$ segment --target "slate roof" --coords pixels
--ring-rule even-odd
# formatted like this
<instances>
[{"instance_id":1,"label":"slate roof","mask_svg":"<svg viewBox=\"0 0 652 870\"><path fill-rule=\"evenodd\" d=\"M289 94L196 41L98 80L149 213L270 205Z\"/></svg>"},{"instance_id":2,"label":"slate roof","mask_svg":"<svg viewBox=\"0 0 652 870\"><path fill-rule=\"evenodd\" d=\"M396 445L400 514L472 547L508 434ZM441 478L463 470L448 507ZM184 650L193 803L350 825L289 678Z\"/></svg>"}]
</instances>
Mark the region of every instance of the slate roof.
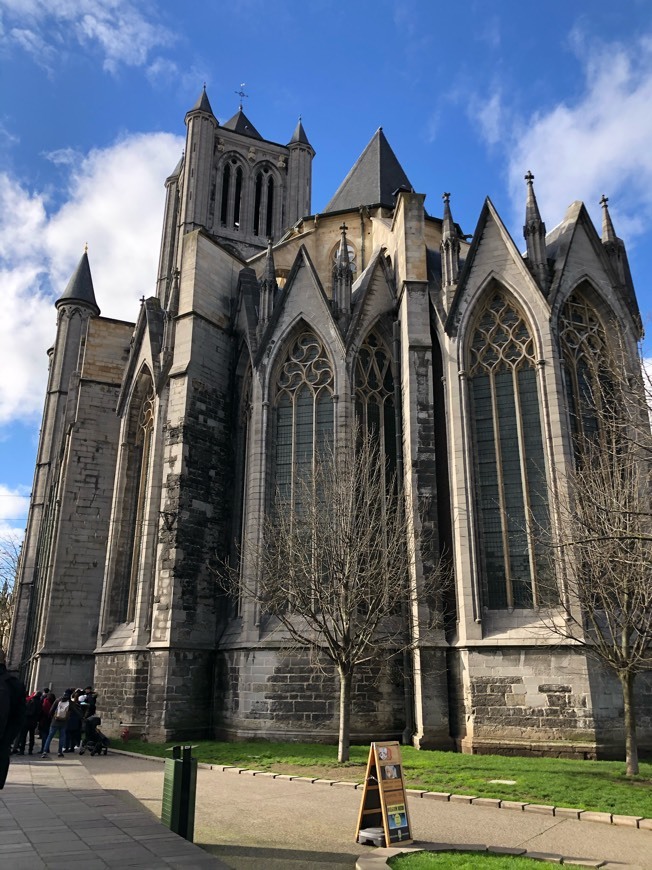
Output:
<instances>
[{"instance_id":1,"label":"slate roof","mask_svg":"<svg viewBox=\"0 0 652 870\"><path fill-rule=\"evenodd\" d=\"M393 208L395 201L394 192L402 187L412 191L412 186L386 138L381 127L374 135L324 210L326 212L354 209L362 205L372 205L381 204Z\"/></svg>"},{"instance_id":2,"label":"slate roof","mask_svg":"<svg viewBox=\"0 0 652 870\"><path fill-rule=\"evenodd\" d=\"M222 125L222 128L229 130L260 140L263 138L247 117L240 107L237 113L230 119Z\"/></svg>"},{"instance_id":3,"label":"slate roof","mask_svg":"<svg viewBox=\"0 0 652 870\"><path fill-rule=\"evenodd\" d=\"M62 304L73 302L82 303L93 308L98 315L100 310L96 302L89 262L87 253L85 251L78 265L63 293L59 299L54 303L57 307Z\"/></svg>"}]
</instances>

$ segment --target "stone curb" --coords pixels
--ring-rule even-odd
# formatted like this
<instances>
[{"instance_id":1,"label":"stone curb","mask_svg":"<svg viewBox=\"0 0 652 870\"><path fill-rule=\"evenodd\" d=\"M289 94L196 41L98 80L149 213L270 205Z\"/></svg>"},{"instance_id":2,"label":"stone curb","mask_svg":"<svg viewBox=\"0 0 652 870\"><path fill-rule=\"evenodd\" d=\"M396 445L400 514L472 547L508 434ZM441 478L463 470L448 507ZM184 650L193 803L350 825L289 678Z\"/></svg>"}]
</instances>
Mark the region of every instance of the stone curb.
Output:
<instances>
[{"instance_id":1,"label":"stone curb","mask_svg":"<svg viewBox=\"0 0 652 870\"><path fill-rule=\"evenodd\" d=\"M405 847L375 848L372 854L360 856L356 863L356 870L379 870L389 867L388 860L399 855L426 851L433 852L446 852L461 853L473 851L478 852L484 852L488 854L522 856L543 862L560 865L569 864L590 868L599 868L605 866L606 861L567 857L554 853L534 852L519 848L497 847L488 847L482 844L471 844L463 846L444 843L425 843L419 846Z\"/></svg>"},{"instance_id":2,"label":"stone curb","mask_svg":"<svg viewBox=\"0 0 652 870\"><path fill-rule=\"evenodd\" d=\"M559 818L569 818L648 830L652 830L652 819L572 808L560 807L516 801L477 797L470 795L459 795L446 792L435 792L407 788L406 792L410 797L448 802L459 802L473 805L552 815ZM298 775L277 774L232 766L198 762L198 768L238 774L269 777L281 780L306 782L317 785L325 785L358 789L363 784L345 781L336 781ZM111 752L162 763L166 760L159 756L152 756L120 749L111 748ZM591 867L599 867L601 864L587 864Z\"/></svg>"}]
</instances>

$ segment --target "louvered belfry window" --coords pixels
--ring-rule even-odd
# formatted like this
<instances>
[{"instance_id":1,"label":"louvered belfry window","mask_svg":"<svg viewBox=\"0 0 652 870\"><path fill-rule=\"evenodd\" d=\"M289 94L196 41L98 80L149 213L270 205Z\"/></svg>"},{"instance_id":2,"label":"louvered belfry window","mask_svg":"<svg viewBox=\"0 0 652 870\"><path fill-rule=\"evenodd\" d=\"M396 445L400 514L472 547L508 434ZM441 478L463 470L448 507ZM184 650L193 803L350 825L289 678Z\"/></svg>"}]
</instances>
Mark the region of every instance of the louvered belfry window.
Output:
<instances>
[{"instance_id":1,"label":"louvered belfry window","mask_svg":"<svg viewBox=\"0 0 652 870\"><path fill-rule=\"evenodd\" d=\"M488 297L473 330L469 356L469 381L475 468L475 484L480 568L485 606L491 609L529 608L548 601L550 594L541 542L548 527L548 499L533 340L522 313L499 289Z\"/></svg>"},{"instance_id":2,"label":"louvered belfry window","mask_svg":"<svg viewBox=\"0 0 652 870\"><path fill-rule=\"evenodd\" d=\"M320 455L332 445L334 418L333 387L334 382L333 371L321 339L312 331L304 330L292 341L285 359L280 368L276 381L277 394L275 401L275 478L276 496L280 503L297 511L301 511L299 482L310 480Z\"/></svg>"}]
</instances>

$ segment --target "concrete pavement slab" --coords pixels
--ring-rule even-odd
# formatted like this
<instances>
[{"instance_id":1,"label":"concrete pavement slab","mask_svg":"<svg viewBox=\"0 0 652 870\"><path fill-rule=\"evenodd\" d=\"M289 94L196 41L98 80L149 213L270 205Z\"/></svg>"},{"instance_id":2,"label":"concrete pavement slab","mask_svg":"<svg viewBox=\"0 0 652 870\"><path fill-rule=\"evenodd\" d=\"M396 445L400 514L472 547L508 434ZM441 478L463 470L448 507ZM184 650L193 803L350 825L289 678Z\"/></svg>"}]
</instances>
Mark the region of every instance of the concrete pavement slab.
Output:
<instances>
[{"instance_id":1,"label":"concrete pavement slab","mask_svg":"<svg viewBox=\"0 0 652 870\"><path fill-rule=\"evenodd\" d=\"M362 792L351 787L337 788L282 778L238 776L214 768L198 770L195 832L196 841L234 870L282 870L321 870L352 870L359 856L373 854L373 850L355 843L355 827ZM610 861L621 870L650 870L652 866L652 831L560 817L545 813L515 811L446 800L433 800L410 793L408 801L413 834L420 842L445 842L464 847L480 842L489 847L504 847L544 853L578 856L591 861ZM157 761L114 754L106 758L85 760L105 790L127 791L156 814L160 813L164 766Z\"/></svg>"}]
</instances>

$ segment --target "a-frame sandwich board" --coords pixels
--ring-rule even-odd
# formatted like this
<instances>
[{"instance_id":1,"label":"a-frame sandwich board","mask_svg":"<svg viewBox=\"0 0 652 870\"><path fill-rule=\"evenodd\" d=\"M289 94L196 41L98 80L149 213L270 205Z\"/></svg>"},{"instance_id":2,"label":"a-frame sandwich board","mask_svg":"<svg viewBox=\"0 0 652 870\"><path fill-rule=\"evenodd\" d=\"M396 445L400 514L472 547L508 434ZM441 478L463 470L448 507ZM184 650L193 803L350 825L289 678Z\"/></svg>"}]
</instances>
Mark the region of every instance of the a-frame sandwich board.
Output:
<instances>
[{"instance_id":1,"label":"a-frame sandwich board","mask_svg":"<svg viewBox=\"0 0 652 870\"><path fill-rule=\"evenodd\" d=\"M375 742L371 744L356 832L356 841L363 830L370 828L380 828L384 830L386 846L409 843L412 839L399 742Z\"/></svg>"}]
</instances>

